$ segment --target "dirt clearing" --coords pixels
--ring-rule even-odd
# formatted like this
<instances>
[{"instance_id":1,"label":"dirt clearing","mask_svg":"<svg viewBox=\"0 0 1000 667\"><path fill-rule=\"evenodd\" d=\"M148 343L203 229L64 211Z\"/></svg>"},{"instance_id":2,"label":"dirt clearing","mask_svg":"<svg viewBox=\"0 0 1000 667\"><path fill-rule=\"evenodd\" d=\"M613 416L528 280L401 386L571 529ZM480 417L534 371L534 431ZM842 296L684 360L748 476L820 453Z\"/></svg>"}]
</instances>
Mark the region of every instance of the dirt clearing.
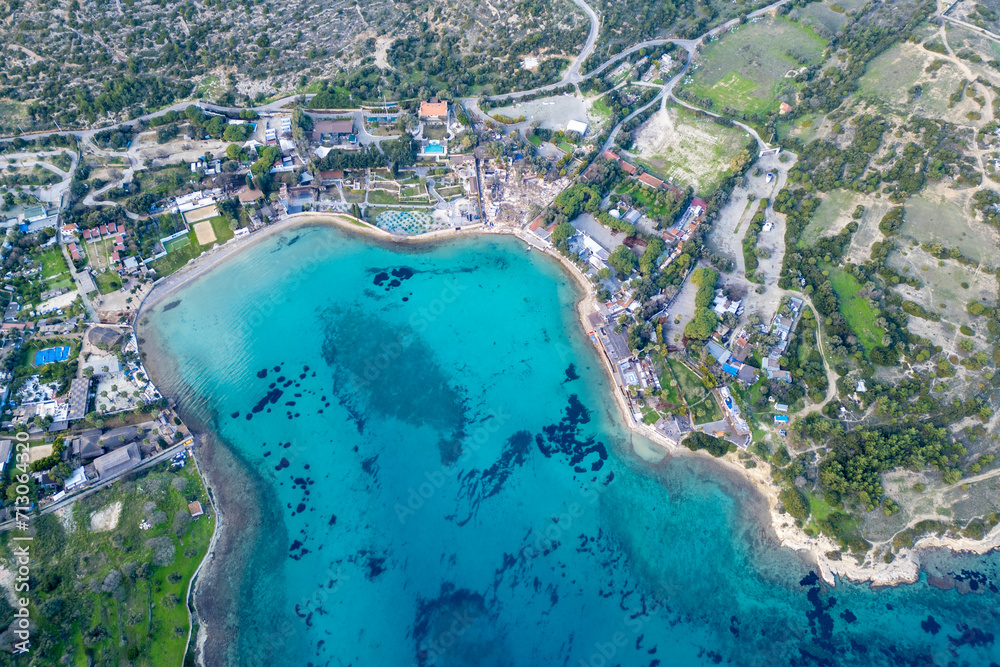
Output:
<instances>
[{"instance_id":1,"label":"dirt clearing","mask_svg":"<svg viewBox=\"0 0 1000 667\"><path fill-rule=\"evenodd\" d=\"M707 193L714 189L723 175L729 168L732 157L747 143L747 134L738 128L721 126L707 120L696 117L693 113L678 107L669 107L656 113L640 129L636 138L633 151L638 159L646 163L655 171L678 184L690 185L699 193Z\"/></svg>"},{"instance_id":2,"label":"dirt clearing","mask_svg":"<svg viewBox=\"0 0 1000 667\"><path fill-rule=\"evenodd\" d=\"M90 522L92 532L105 532L113 530L116 528L120 518L123 506L121 501L116 501L91 515Z\"/></svg>"}]
</instances>

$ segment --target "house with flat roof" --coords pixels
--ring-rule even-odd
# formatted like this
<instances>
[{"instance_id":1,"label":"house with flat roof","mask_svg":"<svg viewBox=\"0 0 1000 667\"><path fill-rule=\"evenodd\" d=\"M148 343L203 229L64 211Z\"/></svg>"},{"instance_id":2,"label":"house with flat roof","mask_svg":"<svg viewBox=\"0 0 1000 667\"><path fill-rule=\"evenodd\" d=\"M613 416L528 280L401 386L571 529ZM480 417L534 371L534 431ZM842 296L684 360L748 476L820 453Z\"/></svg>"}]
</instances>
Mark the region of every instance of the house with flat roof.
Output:
<instances>
[{"instance_id":1,"label":"house with flat roof","mask_svg":"<svg viewBox=\"0 0 1000 667\"><path fill-rule=\"evenodd\" d=\"M90 378L84 377L71 379L69 394L69 408L66 419L71 422L82 419L86 414L90 382Z\"/></svg>"},{"instance_id":2,"label":"house with flat roof","mask_svg":"<svg viewBox=\"0 0 1000 667\"><path fill-rule=\"evenodd\" d=\"M313 141L321 141L324 137L338 140L341 136L354 134L354 121L351 119L338 119L336 120L315 120L313 124L312 137Z\"/></svg>"},{"instance_id":3,"label":"house with flat roof","mask_svg":"<svg viewBox=\"0 0 1000 667\"><path fill-rule=\"evenodd\" d=\"M48 217L45 207L40 205L34 205L23 208L23 216L24 220L29 223L38 221Z\"/></svg>"},{"instance_id":4,"label":"house with flat roof","mask_svg":"<svg viewBox=\"0 0 1000 667\"><path fill-rule=\"evenodd\" d=\"M64 489L67 491L72 491L86 485L87 479L84 468L83 466L79 466L74 471L71 476L64 481Z\"/></svg>"}]
</instances>

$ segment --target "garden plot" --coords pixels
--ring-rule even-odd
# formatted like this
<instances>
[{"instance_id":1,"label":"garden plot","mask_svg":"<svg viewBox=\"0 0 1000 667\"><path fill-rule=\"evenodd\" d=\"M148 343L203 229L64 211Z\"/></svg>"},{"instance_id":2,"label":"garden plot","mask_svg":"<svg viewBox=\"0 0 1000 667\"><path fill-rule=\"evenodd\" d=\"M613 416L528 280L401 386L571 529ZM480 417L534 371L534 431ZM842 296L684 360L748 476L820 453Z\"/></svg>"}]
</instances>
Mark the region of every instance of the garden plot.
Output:
<instances>
[{"instance_id":1,"label":"garden plot","mask_svg":"<svg viewBox=\"0 0 1000 667\"><path fill-rule=\"evenodd\" d=\"M904 275L917 277L923 284L919 290L903 284L895 288L904 298L916 302L929 311L938 314L944 323L957 326L966 325L975 329L984 320L971 316L966 307L969 302L974 300L986 306L995 306L998 286L996 277L993 273L961 264L953 260L940 260L917 247L908 247L893 253L888 258L889 265Z\"/></svg>"},{"instance_id":2,"label":"garden plot","mask_svg":"<svg viewBox=\"0 0 1000 667\"><path fill-rule=\"evenodd\" d=\"M904 221L900 231L902 235L909 237L921 244L926 243L938 243L947 248L958 248L963 255L976 262L984 263L995 267L1000 265L997 255L997 250L1000 245L1000 234L993 228L968 216L960 204L952 199L955 195L950 190L947 196L942 195L934 201L928 193L923 196L912 197L906 201Z\"/></svg>"},{"instance_id":3,"label":"garden plot","mask_svg":"<svg viewBox=\"0 0 1000 667\"><path fill-rule=\"evenodd\" d=\"M659 110L640 128L635 140L633 150L639 160L677 184L690 185L698 192L707 193L714 190L725 173L729 170L731 158L740 151L747 142L748 135L739 128L718 125L706 119L699 118L689 110L677 107L669 107Z\"/></svg>"},{"instance_id":4,"label":"garden plot","mask_svg":"<svg viewBox=\"0 0 1000 667\"><path fill-rule=\"evenodd\" d=\"M802 68L801 62L815 64L821 60L827 42L810 28L783 18L766 17L756 22L746 24L707 45L685 87L697 96L712 99L716 109L730 107L746 113L764 113L777 109L780 103L778 97L782 91L792 93L797 86L787 74ZM795 53L798 58L789 57L788 52Z\"/></svg>"}]
</instances>

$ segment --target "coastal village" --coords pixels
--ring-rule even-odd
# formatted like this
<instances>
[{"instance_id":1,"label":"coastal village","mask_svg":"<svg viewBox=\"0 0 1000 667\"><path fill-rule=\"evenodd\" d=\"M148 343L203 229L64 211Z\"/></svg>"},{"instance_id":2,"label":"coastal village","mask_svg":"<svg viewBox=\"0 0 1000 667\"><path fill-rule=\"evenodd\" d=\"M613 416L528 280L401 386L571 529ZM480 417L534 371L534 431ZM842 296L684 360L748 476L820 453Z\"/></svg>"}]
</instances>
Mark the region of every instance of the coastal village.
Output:
<instances>
[{"instance_id":1,"label":"coastal village","mask_svg":"<svg viewBox=\"0 0 1000 667\"><path fill-rule=\"evenodd\" d=\"M41 509L139 468L191 454L192 437L143 369L133 326L144 298L158 282L198 258L284 221L311 214L348 214L397 238L472 231L518 235L534 247L570 258L600 296L587 319L589 335L602 352L629 415L651 435L674 445L693 430L725 438L746 450L761 419L740 407L747 389L763 378L791 381L779 361L804 305L793 298L787 318L774 312L765 324L742 323L741 286L718 287L710 307L721 325L704 342L712 364L682 358L665 370L637 352L625 323L642 322L665 351L681 348L676 325L694 315L683 286L692 269L690 244L699 242L709 202L606 147L586 114L565 121L504 124L505 117L446 99L348 109L317 109L303 97L269 112L229 112L198 104L156 115L139 124L109 128L73 143L58 134L31 143L18 138L1 146L21 160L45 160L68 167L62 182L9 188L2 259L4 265L2 427L9 434L27 432ZM656 239L658 272L675 274L675 285L649 300L636 291L643 277L637 261L616 262L623 252L638 260ZM596 206L574 207L569 236L552 214L569 192L582 188L613 193ZM774 334L780 341L762 355L755 341ZM665 55L661 71L669 73L674 63ZM389 170L382 154L395 158Z\"/></svg>"},{"instance_id":2,"label":"coastal village","mask_svg":"<svg viewBox=\"0 0 1000 667\"><path fill-rule=\"evenodd\" d=\"M751 127L702 112L683 117L707 135L724 134L730 142L724 156L695 177L677 166L697 151L667 161L644 149L662 119L682 118L665 94L688 67L664 49L626 55L606 74L613 87L592 98L572 86L520 98L462 99L443 92L418 99L346 106L344 95L301 94L244 110L196 101L78 135L55 133L0 142L0 151L24 178L3 188L0 306L4 312L0 350L0 470L6 503L0 508L0 532L19 527L17 476L28 469L30 513L64 517L98 494L131 493L142 499L148 475L173 489L171 535L201 540L188 558L189 573L170 584L189 584L212 543L216 510L198 466L199 438L184 422L171 398L162 395L145 368L135 328L145 302L173 277L178 281L262 237L304 222L332 222L399 243L474 234L516 235L527 252L547 254L562 264L581 287L580 321L613 383L613 395L626 424L669 454L703 449L760 483L779 541L824 556L816 568L827 583L842 575L891 583L918 576L908 546L888 548L875 560L854 527L821 523L836 510L798 488L819 469L815 450L790 458L809 417L830 414L860 422L870 412L872 375L865 365L834 374L818 333L820 316L805 265L789 272L782 267L792 208L781 198L799 157L764 141ZM151 535L167 529L151 507L134 527ZM797 474L782 481L768 462L784 457ZM809 520L810 503L823 509L823 518ZM114 501L91 516L116 515ZM712 144L695 148L712 155Z\"/></svg>"}]
</instances>

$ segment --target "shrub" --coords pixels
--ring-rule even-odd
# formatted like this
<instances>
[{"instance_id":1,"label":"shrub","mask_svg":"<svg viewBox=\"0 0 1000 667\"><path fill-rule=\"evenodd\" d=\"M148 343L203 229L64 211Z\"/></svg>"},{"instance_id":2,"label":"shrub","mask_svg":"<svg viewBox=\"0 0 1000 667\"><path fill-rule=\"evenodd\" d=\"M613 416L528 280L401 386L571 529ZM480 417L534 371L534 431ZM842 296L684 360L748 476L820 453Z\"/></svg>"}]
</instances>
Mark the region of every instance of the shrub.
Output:
<instances>
[{"instance_id":1,"label":"shrub","mask_svg":"<svg viewBox=\"0 0 1000 667\"><path fill-rule=\"evenodd\" d=\"M693 432L682 442L686 447L692 451L703 450L708 451L712 456L719 457L736 450L736 446L729 441L698 432Z\"/></svg>"},{"instance_id":2,"label":"shrub","mask_svg":"<svg viewBox=\"0 0 1000 667\"><path fill-rule=\"evenodd\" d=\"M788 514L797 519L804 520L809 517L810 511L809 502L805 495L795 487L791 486L783 488L779 495L779 498Z\"/></svg>"}]
</instances>

